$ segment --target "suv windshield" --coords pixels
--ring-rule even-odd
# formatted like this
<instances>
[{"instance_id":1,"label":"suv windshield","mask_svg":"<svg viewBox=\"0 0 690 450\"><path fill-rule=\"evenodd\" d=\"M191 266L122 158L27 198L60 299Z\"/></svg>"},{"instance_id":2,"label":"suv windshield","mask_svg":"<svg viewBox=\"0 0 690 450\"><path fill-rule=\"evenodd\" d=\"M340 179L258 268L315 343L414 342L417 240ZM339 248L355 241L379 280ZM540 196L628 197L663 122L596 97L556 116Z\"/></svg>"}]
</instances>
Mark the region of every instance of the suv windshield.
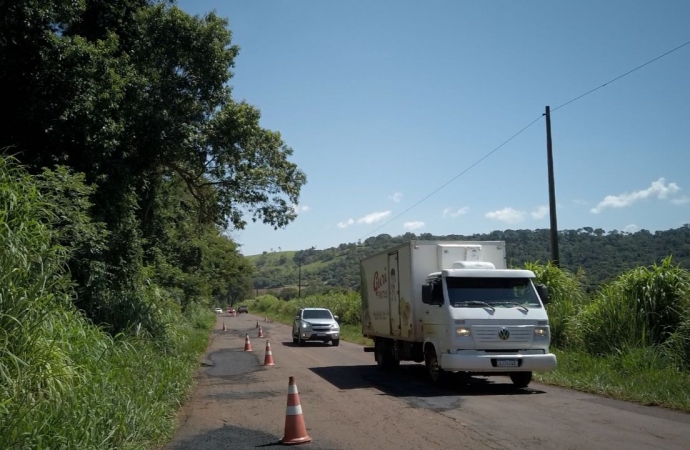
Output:
<instances>
[{"instance_id":1,"label":"suv windshield","mask_svg":"<svg viewBox=\"0 0 690 450\"><path fill-rule=\"evenodd\" d=\"M511 308L517 306L525 306L531 308L542 308L531 281L527 278L481 278L447 277L446 281L450 304L454 307L473 307L480 306L503 307Z\"/></svg>"},{"instance_id":2,"label":"suv windshield","mask_svg":"<svg viewBox=\"0 0 690 450\"><path fill-rule=\"evenodd\" d=\"M329 310L304 310L302 316L303 319L331 319L333 318Z\"/></svg>"}]
</instances>

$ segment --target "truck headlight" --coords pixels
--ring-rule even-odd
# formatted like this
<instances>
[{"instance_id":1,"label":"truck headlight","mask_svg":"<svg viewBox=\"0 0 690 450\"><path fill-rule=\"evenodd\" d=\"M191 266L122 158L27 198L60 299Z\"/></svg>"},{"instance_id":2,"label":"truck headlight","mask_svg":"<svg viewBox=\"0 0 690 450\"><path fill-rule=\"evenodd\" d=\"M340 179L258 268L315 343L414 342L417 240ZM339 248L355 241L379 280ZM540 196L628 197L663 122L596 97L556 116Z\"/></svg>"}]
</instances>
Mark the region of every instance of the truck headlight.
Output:
<instances>
[{"instance_id":1,"label":"truck headlight","mask_svg":"<svg viewBox=\"0 0 690 450\"><path fill-rule=\"evenodd\" d=\"M470 336L470 328L465 327L461 327L456 329L456 334L459 336L463 337Z\"/></svg>"},{"instance_id":2,"label":"truck headlight","mask_svg":"<svg viewBox=\"0 0 690 450\"><path fill-rule=\"evenodd\" d=\"M306 322L302 322L302 328L304 329L309 328L310 324Z\"/></svg>"},{"instance_id":3,"label":"truck headlight","mask_svg":"<svg viewBox=\"0 0 690 450\"><path fill-rule=\"evenodd\" d=\"M339 328L338 324L331 324L330 327L332 329L337 330Z\"/></svg>"},{"instance_id":4,"label":"truck headlight","mask_svg":"<svg viewBox=\"0 0 690 450\"><path fill-rule=\"evenodd\" d=\"M540 337L544 337L548 335L548 328L546 327L536 327L535 326L534 331L535 336Z\"/></svg>"}]
</instances>

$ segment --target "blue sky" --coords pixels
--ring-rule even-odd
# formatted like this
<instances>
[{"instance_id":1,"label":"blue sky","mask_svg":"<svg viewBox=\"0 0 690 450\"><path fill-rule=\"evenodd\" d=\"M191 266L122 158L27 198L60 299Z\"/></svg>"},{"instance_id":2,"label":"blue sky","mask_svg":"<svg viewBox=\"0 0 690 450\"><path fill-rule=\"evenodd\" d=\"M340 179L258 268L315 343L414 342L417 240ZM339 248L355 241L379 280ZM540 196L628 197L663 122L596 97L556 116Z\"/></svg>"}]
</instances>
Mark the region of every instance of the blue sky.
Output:
<instances>
[{"instance_id":1,"label":"blue sky","mask_svg":"<svg viewBox=\"0 0 690 450\"><path fill-rule=\"evenodd\" d=\"M658 2L642 1L428 1L184 1L178 5L193 15L214 11L230 20L234 43L241 47L231 82L236 100L245 100L262 110L262 126L279 131L294 153L292 159L309 177L300 197L298 219L279 232L264 224L252 224L231 233L247 255L273 250L321 249L383 233L468 234L495 230L549 228L545 125L543 118L488 158L402 216L380 227L463 171L542 114L546 105L554 108L690 40L690 2L683 0ZM559 229L575 229L587 226L609 230L664 230L690 223L690 49L689 45L551 114Z\"/></svg>"}]
</instances>

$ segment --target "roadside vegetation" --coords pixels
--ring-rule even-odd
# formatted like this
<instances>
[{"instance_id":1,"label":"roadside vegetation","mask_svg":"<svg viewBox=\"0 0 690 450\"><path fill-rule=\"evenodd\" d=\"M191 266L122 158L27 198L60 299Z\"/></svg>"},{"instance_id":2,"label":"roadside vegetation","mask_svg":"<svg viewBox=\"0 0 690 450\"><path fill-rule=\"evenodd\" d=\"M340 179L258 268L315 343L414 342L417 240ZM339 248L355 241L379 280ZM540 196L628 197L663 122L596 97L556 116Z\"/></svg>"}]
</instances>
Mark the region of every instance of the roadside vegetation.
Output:
<instances>
[{"instance_id":1,"label":"roadside vegetation","mask_svg":"<svg viewBox=\"0 0 690 450\"><path fill-rule=\"evenodd\" d=\"M59 1L14 0L0 6L0 75L5 92L0 150L0 449L78 448L83 449L121 449L158 447L173 435L176 411L190 390L192 377L215 321L214 306L246 297L252 290L252 266L225 230L242 228L249 219L280 228L292 223L305 175L289 160L292 152L277 132L260 127L260 113L254 106L233 100L229 83L239 48L233 44L227 20L213 14L193 17L166 0Z\"/></svg>"},{"instance_id":2,"label":"roadside vegetation","mask_svg":"<svg viewBox=\"0 0 690 450\"><path fill-rule=\"evenodd\" d=\"M558 358L558 369L552 373L535 374L535 379L542 382L650 405L659 405L690 412L690 272L673 264L670 257L651 267L639 267L622 274L592 294L586 293L582 280L584 276L583 272L572 273L549 264L527 263L524 267L535 272L537 281L548 286L551 300L547 306L552 333L552 347ZM248 302L250 311L289 324L296 310L301 306L327 307L340 316L344 331L342 339L363 344L360 320L361 302L359 293L350 292L316 295L285 301L269 295L260 296Z\"/></svg>"}]
</instances>

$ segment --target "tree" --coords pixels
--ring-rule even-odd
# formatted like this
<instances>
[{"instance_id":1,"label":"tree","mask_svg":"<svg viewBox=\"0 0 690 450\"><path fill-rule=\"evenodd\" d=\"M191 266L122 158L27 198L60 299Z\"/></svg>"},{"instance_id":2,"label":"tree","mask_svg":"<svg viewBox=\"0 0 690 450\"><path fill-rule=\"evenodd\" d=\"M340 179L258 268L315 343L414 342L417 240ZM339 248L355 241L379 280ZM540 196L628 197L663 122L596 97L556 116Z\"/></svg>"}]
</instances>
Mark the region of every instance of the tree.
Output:
<instances>
[{"instance_id":1,"label":"tree","mask_svg":"<svg viewBox=\"0 0 690 450\"><path fill-rule=\"evenodd\" d=\"M107 289L139 295L146 267L164 268L166 283L183 288L186 298L207 295L195 272L203 265L200 240L211 225L242 229L250 218L280 229L296 218L291 205L296 204L307 177L289 159L294 151L282 141L280 133L260 127L260 110L246 103L234 101L228 84L239 48L233 44L227 20L212 14L192 17L168 1L136 0L42 1L16 0L0 3L0 64L4 117L0 148L11 147L20 161L36 174L59 163L84 176L84 183L95 187L89 194L91 222L104 225L107 238L105 249L89 258L105 267ZM179 216L180 208L169 197L180 185L189 193L184 201L198 226L187 220L169 227L166 220ZM106 290L84 291L85 302L99 305ZM159 237L164 229L180 241Z\"/></svg>"}]
</instances>

